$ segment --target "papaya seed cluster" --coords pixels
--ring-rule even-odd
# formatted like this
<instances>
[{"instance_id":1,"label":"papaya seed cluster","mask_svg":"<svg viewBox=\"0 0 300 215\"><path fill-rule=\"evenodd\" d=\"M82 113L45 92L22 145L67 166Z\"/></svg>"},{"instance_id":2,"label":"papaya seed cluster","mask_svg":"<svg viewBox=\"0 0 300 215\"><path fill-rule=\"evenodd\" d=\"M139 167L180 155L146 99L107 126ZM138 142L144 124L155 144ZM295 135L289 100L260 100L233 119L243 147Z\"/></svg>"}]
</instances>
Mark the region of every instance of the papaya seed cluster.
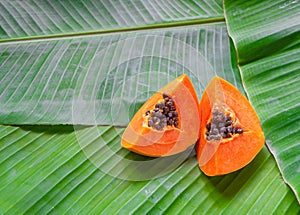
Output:
<instances>
[{"instance_id":1,"label":"papaya seed cluster","mask_svg":"<svg viewBox=\"0 0 300 215\"><path fill-rule=\"evenodd\" d=\"M163 101L156 104L154 109L152 110L148 110L145 114L146 116L151 115L148 119L148 126L153 128L156 130L161 130L167 126L169 126L178 127L179 123L178 118L178 112L176 111L175 102L170 96L165 93L162 94L163 100Z\"/></svg>"},{"instance_id":2,"label":"papaya seed cluster","mask_svg":"<svg viewBox=\"0 0 300 215\"><path fill-rule=\"evenodd\" d=\"M220 140L223 138L229 138L236 134L241 134L243 133L243 129L237 126L234 126L234 123L230 115L225 115L223 112L216 109L213 109L212 113L212 117L210 122L206 124L206 128L207 130L205 134L208 141L213 140Z\"/></svg>"}]
</instances>

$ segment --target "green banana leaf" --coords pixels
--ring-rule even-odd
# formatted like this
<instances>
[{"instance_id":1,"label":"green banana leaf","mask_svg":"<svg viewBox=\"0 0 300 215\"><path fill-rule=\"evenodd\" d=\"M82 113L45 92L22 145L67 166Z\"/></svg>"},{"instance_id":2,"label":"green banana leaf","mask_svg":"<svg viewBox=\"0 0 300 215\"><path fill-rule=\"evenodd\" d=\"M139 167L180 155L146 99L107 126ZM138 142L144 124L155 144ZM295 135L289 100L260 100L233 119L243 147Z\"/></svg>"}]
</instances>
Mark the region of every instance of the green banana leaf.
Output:
<instances>
[{"instance_id":1,"label":"green banana leaf","mask_svg":"<svg viewBox=\"0 0 300 215\"><path fill-rule=\"evenodd\" d=\"M48 37L62 37L74 35L90 35L92 34L145 29L156 27L167 27L223 20L222 0L215 0L207 1L203 0L191 1L176 1L172 2L166 1L161 2L157 1L122 1L118 0L110 1L99 1L95 0L81 1L70 1L72 0L62 1L56 0L52 1L32 0L26 1L8 0L0 1L0 38L4 41L12 41L20 39L34 39Z\"/></svg>"},{"instance_id":2,"label":"green banana leaf","mask_svg":"<svg viewBox=\"0 0 300 215\"><path fill-rule=\"evenodd\" d=\"M110 150L114 151L117 155L136 160L138 159L135 154L119 147L120 135L124 129L108 126L75 128L72 126L0 126L1 137L0 194L0 213L15 214L25 213L30 214L63 213L75 214L126 214L130 213L137 214L177 213L188 214L221 213L230 214L234 212L240 214L274 213L281 214L295 214L299 213L298 203L290 190L283 182L273 158L265 147L254 160L242 170L221 177L208 177L200 172L195 156L191 156L178 167L162 176L150 180L138 181L125 180L113 174L113 169L119 170L118 166L123 164L114 156L107 156L102 149L106 145L100 144L105 141ZM88 159L85 152L94 148L102 150L92 150L102 163L97 166ZM109 173L107 169L107 165L112 169ZM83 145L78 144L80 141Z\"/></svg>"},{"instance_id":3,"label":"green banana leaf","mask_svg":"<svg viewBox=\"0 0 300 215\"><path fill-rule=\"evenodd\" d=\"M89 124L126 126L136 109L148 99L150 95L181 74L186 73L191 77L199 96L211 78L216 74L225 78L243 90L236 65L236 56L231 57L230 43L224 24L200 25L202 26L185 27L174 29L153 30L149 32L139 32L78 38L70 38L21 43L4 43L1 47L3 53L0 59L1 65L1 73L0 122L4 124Z\"/></svg>"},{"instance_id":4,"label":"green banana leaf","mask_svg":"<svg viewBox=\"0 0 300 215\"><path fill-rule=\"evenodd\" d=\"M207 177L199 170L193 148L178 156L160 159L147 158L120 148L120 138L126 125L135 112L152 93L180 74L186 73L191 77L199 98L211 77L218 75L228 80L249 96L262 120L268 143L272 136L272 127L267 125L262 107L255 101L255 94L250 92L256 83L250 79L257 75L243 69L240 55L236 59L236 51L227 34L221 1L174 1L170 2L120 1L48 1L0 1L0 22L0 123L5 125L0 126L0 214L43 214L47 213L92 214L165 214L202 214L229 214L233 212L241 214L299 214L300 207L293 193L282 179L273 156L265 147L251 163L239 171L220 177ZM284 156L283 163L297 165L297 158ZM271 116L273 122L278 121L279 113ZM293 123L291 128L295 128L297 121L289 121ZM277 122L277 128L284 128ZM249 82L244 78L249 74ZM294 143L287 138L286 143ZM158 172L156 166L164 170ZM235 43L238 53L240 48ZM228 17L227 24L231 29ZM239 71L237 61L241 67Z\"/></svg>"},{"instance_id":5,"label":"green banana leaf","mask_svg":"<svg viewBox=\"0 0 300 215\"><path fill-rule=\"evenodd\" d=\"M244 85L250 100L255 107L262 121L262 125L265 132L269 148L276 160L284 179L291 187L300 203L300 143L299 139L300 105L300 91L298 90L300 86L300 5L298 1L273 1L271 5L266 5L264 1L247 2L246 1L224 1L225 15L227 20L229 33L233 40L238 54L239 64ZM238 21L241 25L235 25Z\"/></svg>"}]
</instances>

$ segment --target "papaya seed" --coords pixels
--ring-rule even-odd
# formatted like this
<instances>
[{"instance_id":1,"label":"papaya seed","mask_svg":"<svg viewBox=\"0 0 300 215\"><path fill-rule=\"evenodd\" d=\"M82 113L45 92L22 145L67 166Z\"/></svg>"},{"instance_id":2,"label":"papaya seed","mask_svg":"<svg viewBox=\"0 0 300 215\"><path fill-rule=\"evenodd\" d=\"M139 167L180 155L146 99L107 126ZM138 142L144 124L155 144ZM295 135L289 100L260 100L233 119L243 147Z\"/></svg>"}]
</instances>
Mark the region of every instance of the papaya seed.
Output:
<instances>
[{"instance_id":1,"label":"papaya seed","mask_svg":"<svg viewBox=\"0 0 300 215\"><path fill-rule=\"evenodd\" d=\"M206 124L206 128L207 130L205 133L207 141L212 140L218 140L221 138L229 138L236 134L241 134L243 133L243 129L239 127L233 126L234 122L232 120L231 116L227 115L226 115L221 111L217 109L213 109L212 112L212 116L211 121L210 121Z\"/></svg>"},{"instance_id":2,"label":"papaya seed","mask_svg":"<svg viewBox=\"0 0 300 215\"><path fill-rule=\"evenodd\" d=\"M148 110L145 115L147 116L151 113L152 113L150 118L148 120L148 126L153 128L157 130L161 130L166 126L171 126L178 127L179 125L178 114L176 110L175 103L175 102L170 96L165 93L162 93L162 98L163 96L164 102L156 103L153 110Z\"/></svg>"},{"instance_id":3,"label":"papaya seed","mask_svg":"<svg viewBox=\"0 0 300 215\"><path fill-rule=\"evenodd\" d=\"M236 133L241 134L243 133L243 129L241 128L237 128L236 131Z\"/></svg>"}]
</instances>

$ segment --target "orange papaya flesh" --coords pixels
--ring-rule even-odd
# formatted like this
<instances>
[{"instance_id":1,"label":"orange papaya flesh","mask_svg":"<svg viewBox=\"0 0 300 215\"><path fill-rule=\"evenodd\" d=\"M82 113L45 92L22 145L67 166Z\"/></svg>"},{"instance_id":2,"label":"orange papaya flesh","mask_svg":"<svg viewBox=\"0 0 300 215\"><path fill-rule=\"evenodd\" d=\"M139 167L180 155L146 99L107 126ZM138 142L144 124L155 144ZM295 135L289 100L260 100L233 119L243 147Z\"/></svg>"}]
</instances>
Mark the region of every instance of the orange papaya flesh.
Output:
<instances>
[{"instance_id":1,"label":"orange papaya flesh","mask_svg":"<svg viewBox=\"0 0 300 215\"><path fill-rule=\"evenodd\" d=\"M122 135L121 146L129 150L144 155L154 157L167 156L179 153L185 150L190 146L196 143L199 134L200 124L199 108L197 96L194 88L186 73L168 84L156 93L140 108L132 119Z\"/></svg>"},{"instance_id":2,"label":"orange papaya flesh","mask_svg":"<svg viewBox=\"0 0 300 215\"><path fill-rule=\"evenodd\" d=\"M261 127L259 119L255 111L247 99L232 85L221 78L216 76L211 81L203 93L199 106L200 110L200 127L199 140L196 148L197 154L197 158L200 168L206 175L211 176L221 175L233 172L242 168L252 161L264 145L264 134Z\"/></svg>"}]
</instances>

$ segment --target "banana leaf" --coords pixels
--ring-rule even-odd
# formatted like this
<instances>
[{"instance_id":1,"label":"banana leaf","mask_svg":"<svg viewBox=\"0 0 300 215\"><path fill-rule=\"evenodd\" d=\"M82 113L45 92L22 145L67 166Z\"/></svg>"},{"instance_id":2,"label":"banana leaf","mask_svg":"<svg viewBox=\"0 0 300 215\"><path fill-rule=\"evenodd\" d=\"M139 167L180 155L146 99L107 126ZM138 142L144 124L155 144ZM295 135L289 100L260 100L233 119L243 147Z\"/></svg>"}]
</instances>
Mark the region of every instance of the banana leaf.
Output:
<instances>
[{"instance_id":1,"label":"banana leaf","mask_svg":"<svg viewBox=\"0 0 300 215\"><path fill-rule=\"evenodd\" d=\"M35 0L24 1L12 0L4 0L0 2L0 37L2 41L14 41L20 39L24 40L29 40L48 37L53 38L62 36L89 35L93 34L146 29L150 29L154 27L166 27L218 21L224 21L224 18L221 0L215 0L207 1L203 0L193 1L143 1L139 0L135 1L123 1L119 0L109 1L99 1L95 0L79 1L66 0L62 1L56 0L51 1Z\"/></svg>"},{"instance_id":2,"label":"banana leaf","mask_svg":"<svg viewBox=\"0 0 300 215\"><path fill-rule=\"evenodd\" d=\"M48 213L91 214L192 214L233 214L296 214L300 213L300 206L292 191L283 181L273 156L265 146L253 161L243 169L224 176L208 177L199 170L193 147L178 156L156 159L140 156L121 148L120 139L126 125L135 112L152 93L180 74L187 73L191 78L200 99L204 88L214 75L219 75L234 84L242 93L246 92L263 120L264 114L248 91L245 76L239 56L228 35L221 1L175 1L169 2L141 1L1 1L0 14L0 124L0 187L0 214L44 214ZM262 120L269 143L268 128Z\"/></svg>"},{"instance_id":3,"label":"banana leaf","mask_svg":"<svg viewBox=\"0 0 300 215\"><path fill-rule=\"evenodd\" d=\"M255 107L262 121L267 140L267 145L275 158L285 181L291 187L300 203L300 146L299 133L300 111L300 91L298 90L300 86L300 4L296 1L274 1L269 5L262 1L226 1L224 3L225 14L227 21L229 33L233 39L238 55L239 65L243 82L249 98ZM241 24L236 25L237 21Z\"/></svg>"},{"instance_id":4,"label":"banana leaf","mask_svg":"<svg viewBox=\"0 0 300 215\"><path fill-rule=\"evenodd\" d=\"M148 99L150 95L181 74L186 73L191 77L199 96L211 78L217 74L225 78L243 90L237 68L235 55L231 56L231 48L224 24L211 24L202 26L184 27L171 30L167 29L148 32L125 33L114 35L106 35L78 38L69 38L22 43L3 43L1 47L2 53L1 61L0 86L0 123L5 124L65 124L106 125L126 126L136 109Z\"/></svg>"},{"instance_id":5,"label":"banana leaf","mask_svg":"<svg viewBox=\"0 0 300 215\"><path fill-rule=\"evenodd\" d=\"M199 214L212 213L217 214L221 213L228 214L236 213L243 214L271 213L284 214L296 214L300 212L296 198L280 177L275 161L266 148L262 150L252 163L243 169L225 176L213 177L207 177L199 170L197 161L192 154L179 166L161 176L147 180L138 181L128 180L120 174L124 165L124 159L134 161L147 162L146 158L120 148L120 135L124 129L110 126L79 127L67 126L34 126L0 126L1 141L0 164L1 173L0 182L0 214L44 214L48 213L109 214L149 214L165 213L172 214L176 213L187 214L194 213ZM93 158L87 156L89 152L93 154ZM144 168L139 172L145 172ZM118 160L121 156L123 160Z\"/></svg>"}]
</instances>

